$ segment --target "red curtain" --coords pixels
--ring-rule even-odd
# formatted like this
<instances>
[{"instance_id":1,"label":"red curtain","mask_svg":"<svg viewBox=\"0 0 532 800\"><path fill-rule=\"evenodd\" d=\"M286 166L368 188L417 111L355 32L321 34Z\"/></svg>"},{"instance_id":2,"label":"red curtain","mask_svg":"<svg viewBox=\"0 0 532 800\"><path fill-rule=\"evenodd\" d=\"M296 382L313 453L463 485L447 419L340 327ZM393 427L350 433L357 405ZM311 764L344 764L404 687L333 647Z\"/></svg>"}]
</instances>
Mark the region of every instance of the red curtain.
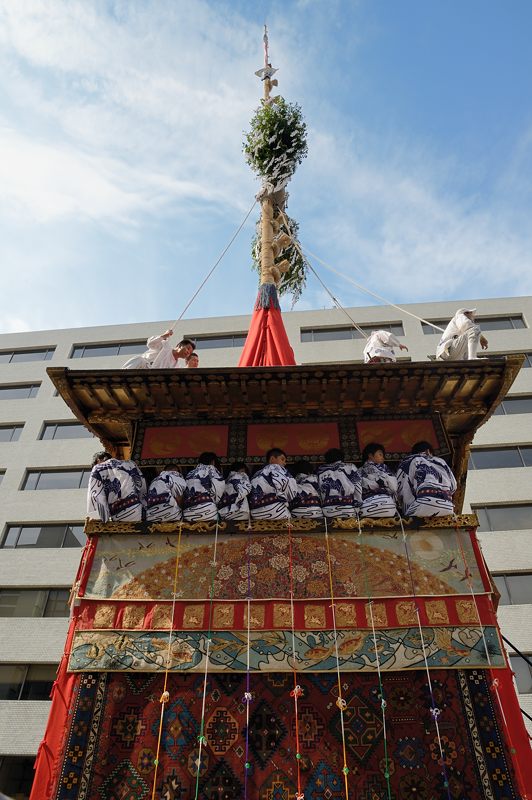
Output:
<instances>
[{"instance_id":1,"label":"red curtain","mask_svg":"<svg viewBox=\"0 0 532 800\"><path fill-rule=\"evenodd\" d=\"M295 365L295 357L284 327L276 290L274 285L264 285L260 287L247 338L239 362L239 367L269 366L288 366Z\"/></svg>"}]
</instances>

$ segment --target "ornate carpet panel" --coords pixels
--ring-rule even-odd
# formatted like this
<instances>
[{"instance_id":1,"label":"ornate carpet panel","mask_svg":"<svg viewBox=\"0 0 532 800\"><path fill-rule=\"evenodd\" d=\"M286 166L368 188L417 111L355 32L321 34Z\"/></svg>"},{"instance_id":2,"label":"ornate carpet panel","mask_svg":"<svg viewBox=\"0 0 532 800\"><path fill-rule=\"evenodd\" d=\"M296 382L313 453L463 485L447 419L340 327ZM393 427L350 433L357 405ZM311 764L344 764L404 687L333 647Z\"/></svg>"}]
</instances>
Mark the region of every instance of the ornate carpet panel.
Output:
<instances>
[{"instance_id":1,"label":"ornate carpet panel","mask_svg":"<svg viewBox=\"0 0 532 800\"><path fill-rule=\"evenodd\" d=\"M249 663L251 671L330 671L335 672L338 664L343 671L377 671L377 662L382 671L424 669L426 656L429 668L451 667L455 668L488 667L488 663L493 667L504 667L505 663L496 627L445 627L423 628L421 637L418 627L411 628L380 630L373 635L372 631L341 630L333 631L252 631L248 640L247 632L217 631L211 633L203 631L172 632L170 641L168 632L144 631L80 631L75 633L69 663L69 671L103 671L162 672L168 667L172 672L187 671L246 671L249 645Z\"/></svg>"},{"instance_id":2,"label":"ornate carpet panel","mask_svg":"<svg viewBox=\"0 0 532 800\"><path fill-rule=\"evenodd\" d=\"M386 773L388 769L392 800L517 800L513 774L483 670L432 672L433 695L440 712L439 723L445 761L442 766L425 673L390 673L383 678L386 713L388 764L385 758L381 701L377 676L368 674L342 675L342 694L347 703L344 719L350 795L358 800L388 800ZM245 675L235 673L208 676L201 759L198 755L204 680L200 675L171 675L169 681L170 700L165 711L155 797L165 800L192 800L197 786L200 800L240 800L244 798L246 732L249 743L247 796L256 800L294 800L297 783L294 706L289 692L293 687L293 675L278 673L251 676L250 731L246 731ZM141 800L152 797L163 678L161 674L80 674L55 800ZM304 693L299 702L301 787L307 800L338 800L345 798L340 713L335 703L338 691L335 674L310 674L298 677Z\"/></svg>"},{"instance_id":3,"label":"ornate carpet panel","mask_svg":"<svg viewBox=\"0 0 532 800\"><path fill-rule=\"evenodd\" d=\"M212 591L217 600L243 600L250 593L254 599L286 599L290 597L291 580L295 599L330 598L329 565L324 532L293 532L290 558L290 538L287 533L252 534L219 534L215 565L213 569L214 539L212 534L182 536L179 548L178 598L185 600L208 600ZM466 569L455 529L409 531L407 536L410 565L407 559L401 533L396 530L366 533L336 531L330 537L330 557L334 597L339 598L368 597L403 597L412 595L412 581L416 595L463 595L471 581L475 593L485 593L469 534L461 533L461 542L467 565ZM178 538L175 534L138 537L118 534L99 538L84 594L88 600L169 600L172 595Z\"/></svg>"}]
</instances>

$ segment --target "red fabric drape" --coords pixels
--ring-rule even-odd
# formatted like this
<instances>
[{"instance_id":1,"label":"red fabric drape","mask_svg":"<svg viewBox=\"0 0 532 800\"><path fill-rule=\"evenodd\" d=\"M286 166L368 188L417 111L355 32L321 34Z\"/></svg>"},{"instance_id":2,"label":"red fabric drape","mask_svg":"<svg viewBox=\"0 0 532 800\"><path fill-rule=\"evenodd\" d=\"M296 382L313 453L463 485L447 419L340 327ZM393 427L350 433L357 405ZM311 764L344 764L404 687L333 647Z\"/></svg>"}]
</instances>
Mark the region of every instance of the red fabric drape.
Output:
<instances>
[{"instance_id":1,"label":"red fabric drape","mask_svg":"<svg viewBox=\"0 0 532 800\"><path fill-rule=\"evenodd\" d=\"M71 619L65 649L51 693L52 704L44 737L39 747L34 768L35 772L33 785L30 800L50 800L54 793L59 776L59 772L64 754L64 744L68 731L75 685L78 680L78 674L67 672L68 656L70 650L75 628L75 619Z\"/></svg>"},{"instance_id":2,"label":"red fabric drape","mask_svg":"<svg viewBox=\"0 0 532 800\"><path fill-rule=\"evenodd\" d=\"M295 365L295 358L285 330L275 288L272 284L260 288L247 338L244 346L238 366L243 367L270 366L288 366Z\"/></svg>"}]
</instances>

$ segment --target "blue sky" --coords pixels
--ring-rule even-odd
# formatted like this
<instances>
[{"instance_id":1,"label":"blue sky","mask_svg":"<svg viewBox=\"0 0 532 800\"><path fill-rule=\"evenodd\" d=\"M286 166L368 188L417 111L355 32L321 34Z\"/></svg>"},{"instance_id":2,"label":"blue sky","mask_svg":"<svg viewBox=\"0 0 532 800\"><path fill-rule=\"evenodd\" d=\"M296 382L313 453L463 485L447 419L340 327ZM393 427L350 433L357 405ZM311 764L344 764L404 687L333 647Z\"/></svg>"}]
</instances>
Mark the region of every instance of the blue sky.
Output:
<instances>
[{"instance_id":1,"label":"blue sky","mask_svg":"<svg viewBox=\"0 0 532 800\"><path fill-rule=\"evenodd\" d=\"M253 73L262 63L262 24L269 23L271 60L279 69L279 92L302 105L309 131L309 154L290 184L289 214L299 221L302 245L339 270L396 303L443 299L532 294L532 50L527 39L532 28L532 4L527 0L287 0L281 3L190 0L0 0L0 264L7 288L0 296L0 331L11 331L177 318L251 206L258 184L241 155L242 137L260 97L261 85ZM250 245L258 208L186 316L249 313L256 294L256 275L250 271ZM370 305L373 300L316 264L323 280L344 305ZM297 309L330 307L330 302L313 277Z\"/></svg>"}]
</instances>

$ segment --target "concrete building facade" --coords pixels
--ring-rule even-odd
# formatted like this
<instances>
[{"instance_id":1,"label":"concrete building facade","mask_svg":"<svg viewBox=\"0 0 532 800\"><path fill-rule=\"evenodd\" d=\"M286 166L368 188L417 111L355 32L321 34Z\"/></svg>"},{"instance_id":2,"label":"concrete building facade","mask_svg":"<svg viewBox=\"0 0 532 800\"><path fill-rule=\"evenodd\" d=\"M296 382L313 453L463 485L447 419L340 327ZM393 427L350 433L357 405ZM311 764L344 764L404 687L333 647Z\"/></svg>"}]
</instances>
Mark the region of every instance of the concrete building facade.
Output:
<instances>
[{"instance_id":1,"label":"concrete building facade","mask_svg":"<svg viewBox=\"0 0 532 800\"><path fill-rule=\"evenodd\" d=\"M84 537L85 491L91 457L99 444L74 419L46 375L47 366L67 366L73 369L117 369L133 354L142 352L147 337L165 330L170 323L165 321L0 335L0 790L15 796L26 797L34 757L43 733L50 704L47 697L64 644L68 621L67 597L77 568ZM398 360L425 361L434 355L440 332L421 322L420 317L442 327L458 307L476 307L478 320L489 341L488 354L526 353L525 366L495 415L477 434L473 446L464 511L477 511L483 552L501 593L499 616L503 635L524 655L532 655L532 346L532 297L418 304L405 306L402 311L383 306L347 309L349 314L363 330L388 327L410 348ZM327 310L285 313L285 325L299 365L361 362L364 338L339 309ZM247 316L184 320L176 334L197 338L201 367L236 366L251 318ZM532 667L509 648L521 697L521 707L532 716Z\"/></svg>"}]
</instances>

